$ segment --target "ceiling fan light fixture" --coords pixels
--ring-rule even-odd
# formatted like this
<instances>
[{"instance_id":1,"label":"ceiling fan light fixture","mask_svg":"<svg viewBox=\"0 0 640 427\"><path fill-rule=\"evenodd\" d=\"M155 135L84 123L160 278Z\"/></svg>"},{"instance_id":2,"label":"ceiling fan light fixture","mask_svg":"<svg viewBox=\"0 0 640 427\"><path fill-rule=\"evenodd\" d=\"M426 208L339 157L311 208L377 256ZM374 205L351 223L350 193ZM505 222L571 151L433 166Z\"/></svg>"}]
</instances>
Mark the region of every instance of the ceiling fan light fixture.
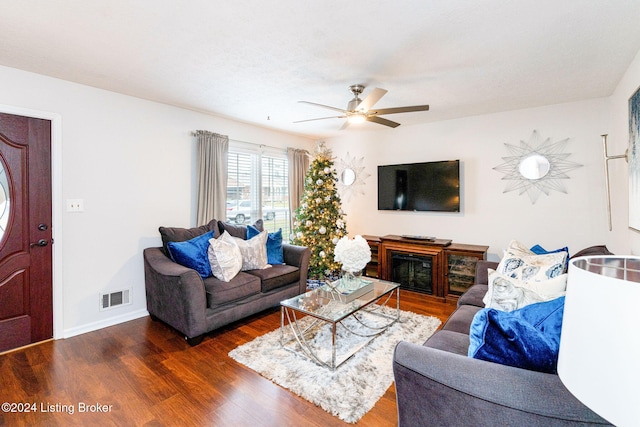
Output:
<instances>
[{"instance_id":1,"label":"ceiling fan light fixture","mask_svg":"<svg viewBox=\"0 0 640 427\"><path fill-rule=\"evenodd\" d=\"M376 109L371 108L388 92L385 89L375 88L362 100L359 96L364 91L364 86L359 84L348 87L354 98L349 101L346 109L339 108L307 101L298 101L300 102L340 112L340 116L326 117L296 121L295 123L336 118L347 119L341 128L344 129L351 124L361 123L366 121L394 128L401 124L378 116L387 114L404 113L422 111L429 111L429 105L422 105Z\"/></svg>"},{"instance_id":2,"label":"ceiling fan light fixture","mask_svg":"<svg viewBox=\"0 0 640 427\"><path fill-rule=\"evenodd\" d=\"M364 114L360 113L355 113L348 116L348 120L350 124L357 124L362 123L366 121L366 117Z\"/></svg>"}]
</instances>

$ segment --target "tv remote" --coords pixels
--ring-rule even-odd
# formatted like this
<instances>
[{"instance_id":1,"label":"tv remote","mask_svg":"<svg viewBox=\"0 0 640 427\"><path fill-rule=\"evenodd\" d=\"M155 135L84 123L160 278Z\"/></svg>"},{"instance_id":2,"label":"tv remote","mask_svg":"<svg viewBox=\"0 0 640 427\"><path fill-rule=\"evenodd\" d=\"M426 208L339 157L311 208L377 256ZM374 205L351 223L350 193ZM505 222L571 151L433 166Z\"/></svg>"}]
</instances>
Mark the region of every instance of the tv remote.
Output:
<instances>
[{"instance_id":1,"label":"tv remote","mask_svg":"<svg viewBox=\"0 0 640 427\"><path fill-rule=\"evenodd\" d=\"M402 235L401 237L409 239L421 240L432 241L436 240L436 238L432 236L428 236L412 235Z\"/></svg>"}]
</instances>

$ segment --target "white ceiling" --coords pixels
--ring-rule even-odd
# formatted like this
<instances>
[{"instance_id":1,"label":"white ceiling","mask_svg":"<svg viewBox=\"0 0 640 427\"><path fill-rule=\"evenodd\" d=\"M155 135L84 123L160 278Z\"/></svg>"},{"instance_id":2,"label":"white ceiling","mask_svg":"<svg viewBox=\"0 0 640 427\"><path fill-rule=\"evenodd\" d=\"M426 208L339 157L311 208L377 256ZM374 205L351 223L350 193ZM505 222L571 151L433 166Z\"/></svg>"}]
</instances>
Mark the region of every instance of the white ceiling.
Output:
<instances>
[{"instance_id":1,"label":"white ceiling","mask_svg":"<svg viewBox=\"0 0 640 427\"><path fill-rule=\"evenodd\" d=\"M337 135L342 119L296 123L292 121L336 115L333 111L298 103L299 99L344 108L351 97L347 86L360 82L369 88L380 87L390 91L375 106L381 108L430 103L431 111L384 116L405 125L609 96L640 48L640 0L396 0L392 1L210 0L121 0L99 1L73 0L0 0L0 64L159 102L215 114L315 138ZM360 129L391 129L367 122L341 132L356 132Z\"/></svg>"}]
</instances>

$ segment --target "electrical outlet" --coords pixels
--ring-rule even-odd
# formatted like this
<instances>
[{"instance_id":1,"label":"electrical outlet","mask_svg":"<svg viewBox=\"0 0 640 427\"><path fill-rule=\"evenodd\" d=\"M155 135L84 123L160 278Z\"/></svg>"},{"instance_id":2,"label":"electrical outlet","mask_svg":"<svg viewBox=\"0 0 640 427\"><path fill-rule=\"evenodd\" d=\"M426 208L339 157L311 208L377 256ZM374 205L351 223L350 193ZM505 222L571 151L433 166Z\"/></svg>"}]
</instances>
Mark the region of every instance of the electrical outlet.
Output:
<instances>
[{"instance_id":1,"label":"electrical outlet","mask_svg":"<svg viewBox=\"0 0 640 427\"><path fill-rule=\"evenodd\" d=\"M82 199L67 199L66 202L66 211L69 212L84 212L84 200Z\"/></svg>"}]
</instances>

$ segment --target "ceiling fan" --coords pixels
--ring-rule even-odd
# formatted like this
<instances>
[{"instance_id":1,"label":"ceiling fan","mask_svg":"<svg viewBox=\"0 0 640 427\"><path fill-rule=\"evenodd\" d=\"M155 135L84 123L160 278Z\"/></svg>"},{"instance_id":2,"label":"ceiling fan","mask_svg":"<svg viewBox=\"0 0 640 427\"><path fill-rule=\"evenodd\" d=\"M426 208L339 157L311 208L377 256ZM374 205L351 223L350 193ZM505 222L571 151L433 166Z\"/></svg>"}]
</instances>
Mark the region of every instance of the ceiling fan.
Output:
<instances>
[{"instance_id":1,"label":"ceiling fan","mask_svg":"<svg viewBox=\"0 0 640 427\"><path fill-rule=\"evenodd\" d=\"M299 101L299 102L324 108L340 112L342 115L295 121L295 123L338 118L346 118L347 120L344 124L341 129L345 128L350 124L359 123L367 121L395 128L401 124L378 116L382 115L421 111L425 111L429 110L429 105L424 105L400 107L391 108L373 109L373 105L379 101L388 91L384 89L376 88L363 100L359 98L365 87L359 84L349 86L350 92L355 96L348 104L346 109L343 109L316 103L305 101Z\"/></svg>"}]
</instances>

